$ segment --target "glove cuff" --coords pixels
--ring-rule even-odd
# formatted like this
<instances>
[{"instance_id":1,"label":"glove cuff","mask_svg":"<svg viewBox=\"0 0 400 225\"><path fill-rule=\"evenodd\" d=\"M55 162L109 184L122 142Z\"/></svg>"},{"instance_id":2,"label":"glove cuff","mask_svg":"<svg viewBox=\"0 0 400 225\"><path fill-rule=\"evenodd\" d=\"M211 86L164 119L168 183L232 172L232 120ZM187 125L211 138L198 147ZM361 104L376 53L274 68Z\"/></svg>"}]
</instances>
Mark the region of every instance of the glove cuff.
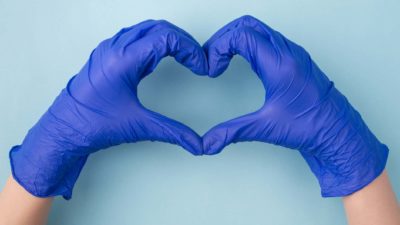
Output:
<instances>
[{"instance_id":1,"label":"glove cuff","mask_svg":"<svg viewBox=\"0 0 400 225\"><path fill-rule=\"evenodd\" d=\"M21 145L14 146L9 152L12 174L15 180L31 194L38 197L49 197L58 195L62 195L67 200L71 198L73 187L86 161L91 148L88 137L74 129L73 124L68 123L60 119L54 112L53 105L29 131ZM61 112L66 113L70 113L74 105L69 105ZM55 105L60 98L65 98L65 91L55 99ZM76 124L81 126L86 125L77 120Z\"/></svg>"},{"instance_id":2,"label":"glove cuff","mask_svg":"<svg viewBox=\"0 0 400 225\"><path fill-rule=\"evenodd\" d=\"M321 161L318 157L302 152L301 153L304 159L305 159L318 180L321 188L321 197L341 197L349 195L360 190L379 177L384 170L387 160L389 151L386 145L380 144L371 148L365 149L362 151L373 151L373 153L362 162L352 162L352 159L342 159L349 161L344 164L338 166L345 167L355 166L355 168L346 168L352 171L347 174L342 174L336 169L331 169L332 165L328 165L327 161Z\"/></svg>"},{"instance_id":3,"label":"glove cuff","mask_svg":"<svg viewBox=\"0 0 400 225\"><path fill-rule=\"evenodd\" d=\"M37 165L40 162L33 162L30 157L26 156L24 153L24 146L18 145L12 148L9 153L12 174L14 179L27 191L31 194L37 197L49 197L61 195L67 200L71 199L73 187L87 159L87 156L62 156L62 159L58 158L54 158L50 164L56 164L60 161L68 161L68 163L62 166L58 165L56 167L42 166Z\"/></svg>"},{"instance_id":4,"label":"glove cuff","mask_svg":"<svg viewBox=\"0 0 400 225\"><path fill-rule=\"evenodd\" d=\"M325 104L323 105L325 114L329 121L335 121L331 126L325 125L324 132L319 132L320 136L316 137L320 144L314 147L316 149L301 152L311 169L318 179L321 189L321 195L324 197L336 197L349 195L361 189L369 184L383 172L388 158L388 147L380 142L369 129L362 119L360 114L353 108L346 98L340 92L335 89L331 93Z\"/></svg>"}]
</instances>

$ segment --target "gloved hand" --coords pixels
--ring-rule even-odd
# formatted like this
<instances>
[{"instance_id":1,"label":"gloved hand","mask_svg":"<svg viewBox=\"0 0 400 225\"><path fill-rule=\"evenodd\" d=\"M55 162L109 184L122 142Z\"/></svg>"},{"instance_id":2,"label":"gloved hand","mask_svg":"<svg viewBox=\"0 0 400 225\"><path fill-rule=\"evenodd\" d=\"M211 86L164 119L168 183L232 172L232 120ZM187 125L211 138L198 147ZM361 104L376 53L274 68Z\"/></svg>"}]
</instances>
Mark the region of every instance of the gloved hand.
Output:
<instances>
[{"instance_id":1,"label":"gloved hand","mask_svg":"<svg viewBox=\"0 0 400 225\"><path fill-rule=\"evenodd\" d=\"M92 52L88 61L77 75L70 80L67 86L37 123L29 132L25 138L22 145L13 147L10 153L13 176L25 189L35 196L44 197L60 195L67 199L71 198L73 186L89 154L98 150L123 143L134 142L146 140L166 142L179 145L196 155L202 154L202 140L196 133L185 125L144 108L139 101L137 95L137 87L140 80L153 71L156 66L162 58L169 55L174 57L179 62L197 74L206 74L208 70L207 62L203 49L189 34L177 27L165 21L157 21L149 20L121 30L115 36L100 43L96 49Z\"/></svg>"},{"instance_id":2,"label":"gloved hand","mask_svg":"<svg viewBox=\"0 0 400 225\"><path fill-rule=\"evenodd\" d=\"M363 121L360 115L312 60L309 55L303 48L287 39L281 34L256 19L249 16L244 16L228 24L213 35L203 46L208 55L209 67L209 76L215 77L221 74L227 67L232 57L236 54L243 56L250 64L252 68L261 80L266 90L265 103L262 108L257 111L218 125L213 128L203 136L203 146L205 154L215 154L231 143L246 141L261 141L299 150L318 179L321 187L321 192L323 197L348 195L367 185L383 171L388 153L387 147L378 141Z\"/></svg>"}]
</instances>

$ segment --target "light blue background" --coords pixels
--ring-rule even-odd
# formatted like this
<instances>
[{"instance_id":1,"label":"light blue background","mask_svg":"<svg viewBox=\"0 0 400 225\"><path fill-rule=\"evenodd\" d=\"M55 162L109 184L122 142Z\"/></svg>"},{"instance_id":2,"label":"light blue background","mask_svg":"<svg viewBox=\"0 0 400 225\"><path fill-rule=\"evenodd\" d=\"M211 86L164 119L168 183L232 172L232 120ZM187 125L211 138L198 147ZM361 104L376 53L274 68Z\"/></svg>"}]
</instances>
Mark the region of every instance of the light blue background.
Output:
<instances>
[{"instance_id":1,"label":"light blue background","mask_svg":"<svg viewBox=\"0 0 400 225\"><path fill-rule=\"evenodd\" d=\"M189 0L143 1L116 0L110 1L42 1L0 0L0 185L4 184L10 172L8 154L10 147L21 142L27 131L45 111L70 77L78 71L98 42L111 36L121 28L149 18L166 19L185 29L202 43L219 28L233 19L244 14L254 15L309 50L315 60L359 111L376 136L391 149L387 167L396 193L400 196L400 87L400 15L400 0L322 1L318 0L200 1ZM99 152L91 156L75 187L73 198L70 202L57 197L48 224L68 225L93 224L184 225L301 224L346 224L340 198L322 199L317 182L298 152L262 143L241 143L227 147L223 153L213 157L193 157L179 147L167 144L144 142L137 144L123 145ZM171 59L164 60L153 74L140 84L140 98L149 108L186 123L201 134L217 123L257 109L262 104L264 92L262 86L245 61L237 56L226 73L218 79L209 79L195 76Z\"/></svg>"}]
</instances>

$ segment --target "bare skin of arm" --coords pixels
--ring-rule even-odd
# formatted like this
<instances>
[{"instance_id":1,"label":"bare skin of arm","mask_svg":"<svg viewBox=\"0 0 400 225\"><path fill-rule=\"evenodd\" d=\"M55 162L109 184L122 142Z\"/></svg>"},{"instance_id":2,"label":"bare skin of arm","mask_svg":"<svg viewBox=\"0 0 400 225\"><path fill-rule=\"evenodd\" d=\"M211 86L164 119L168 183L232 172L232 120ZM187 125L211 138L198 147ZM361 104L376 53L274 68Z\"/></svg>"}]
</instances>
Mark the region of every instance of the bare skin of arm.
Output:
<instances>
[{"instance_id":1,"label":"bare skin of arm","mask_svg":"<svg viewBox=\"0 0 400 225\"><path fill-rule=\"evenodd\" d=\"M50 209L53 198L39 198L34 196L29 193L14 180L12 176L10 176L3 190L0 194L0 225L42 225L46 224L47 219Z\"/></svg>"},{"instance_id":2,"label":"bare skin of arm","mask_svg":"<svg viewBox=\"0 0 400 225\"><path fill-rule=\"evenodd\" d=\"M386 171L384 171L381 175L366 187L350 195L343 198L344 205L349 225L400 225L400 208L393 191Z\"/></svg>"},{"instance_id":3,"label":"bare skin of arm","mask_svg":"<svg viewBox=\"0 0 400 225\"><path fill-rule=\"evenodd\" d=\"M377 179L367 186L354 194L344 197L343 200L348 220L349 225L400 225L400 208L396 200L395 194L392 189L386 172L384 172ZM53 198L40 198L33 196L22 188L11 176L7 182L5 187L0 195L0 225L45 225Z\"/></svg>"}]
</instances>

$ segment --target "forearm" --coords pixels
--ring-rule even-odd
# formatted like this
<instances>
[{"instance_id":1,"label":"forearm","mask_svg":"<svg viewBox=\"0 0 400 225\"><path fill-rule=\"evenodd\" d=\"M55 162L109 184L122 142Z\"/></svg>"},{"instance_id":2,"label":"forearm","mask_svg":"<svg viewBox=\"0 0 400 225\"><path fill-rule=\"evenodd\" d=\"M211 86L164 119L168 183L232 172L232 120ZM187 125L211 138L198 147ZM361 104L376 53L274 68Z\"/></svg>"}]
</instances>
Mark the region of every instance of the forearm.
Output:
<instances>
[{"instance_id":1,"label":"forearm","mask_svg":"<svg viewBox=\"0 0 400 225\"><path fill-rule=\"evenodd\" d=\"M343 198L344 205L349 225L400 225L400 208L396 200L396 197L393 191L386 171L384 171L379 177L366 187L350 195Z\"/></svg>"},{"instance_id":2,"label":"forearm","mask_svg":"<svg viewBox=\"0 0 400 225\"><path fill-rule=\"evenodd\" d=\"M0 225L42 225L46 223L48 215L51 205L53 198L39 198L34 196L29 193L14 180L12 175L8 180L3 190L0 194Z\"/></svg>"}]
</instances>

